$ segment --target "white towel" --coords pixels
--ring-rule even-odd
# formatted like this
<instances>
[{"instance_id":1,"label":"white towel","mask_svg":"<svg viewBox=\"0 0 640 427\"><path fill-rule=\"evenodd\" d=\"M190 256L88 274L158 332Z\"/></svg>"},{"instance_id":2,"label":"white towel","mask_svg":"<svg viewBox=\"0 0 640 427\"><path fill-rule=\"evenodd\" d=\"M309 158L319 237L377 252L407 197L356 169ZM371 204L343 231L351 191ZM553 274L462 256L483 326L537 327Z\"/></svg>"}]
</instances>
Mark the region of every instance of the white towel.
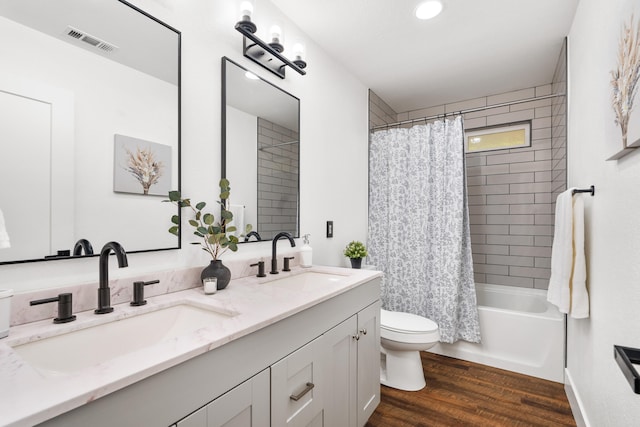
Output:
<instances>
[{"instance_id":1,"label":"white towel","mask_svg":"<svg viewBox=\"0 0 640 427\"><path fill-rule=\"evenodd\" d=\"M554 240L553 241L551 263L551 275L547 297L548 301L557 306L562 313L566 313L575 318L584 318L589 316L589 301L586 286L586 266L584 250L584 202L581 196L572 196L572 188L558 195L556 203Z\"/></svg>"},{"instance_id":2,"label":"white towel","mask_svg":"<svg viewBox=\"0 0 640 427\"><path fill-rule=\"evenodd\" d=\"M245 207L244 205L230 204L229 207L229 211L231 211L233 215L233 218L230 225L234 226L238 229L232 234L238 237L244 233L245 226L244 217Z\"/></svg>"},{"instance_id":3,"label":"white towel","mask_svg":"<svg viewBox=\"0 0 640 427\"><path fill-rule=\"evenodd\" d=\"M0 249L9 248L10 248L10 241L9 236L6 230L5 220L1 209L0 211Z\"/></svg>"},{"instance_id":4,"label":"white towel","mask_svg":"<svg viewBox=\"0 0 640 427\"><path fill-rule=\"evenodd\" d=\"M586 264L584 246L584 196L574 196L573 211L573 221L574 261L573 274L571 282L571 308L570 315L574 318L585 318L589 317L589 298L586 286Z\"/></svg>"}]
</instances>

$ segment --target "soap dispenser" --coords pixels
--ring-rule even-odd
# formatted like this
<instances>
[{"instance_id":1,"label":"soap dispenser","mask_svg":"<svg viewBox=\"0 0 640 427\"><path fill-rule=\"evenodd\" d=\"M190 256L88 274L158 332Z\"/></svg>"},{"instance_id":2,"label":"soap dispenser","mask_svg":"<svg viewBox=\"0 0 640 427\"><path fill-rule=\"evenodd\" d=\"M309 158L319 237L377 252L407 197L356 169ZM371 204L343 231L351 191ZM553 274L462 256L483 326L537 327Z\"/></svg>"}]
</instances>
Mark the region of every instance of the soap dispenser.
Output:
<instances>
[{"instance_id":1,"label":"soap dispenser","mask_svg":"<svg viewBox=\"0 0 640 427\"><path fill-rule=\"evenodd\" d=\"M305 234L303 237L303 245L300 251L300 263L301 267L312 267L312 249L309 243L309 238L310 234Z\"/></svg>"}]
</instances>

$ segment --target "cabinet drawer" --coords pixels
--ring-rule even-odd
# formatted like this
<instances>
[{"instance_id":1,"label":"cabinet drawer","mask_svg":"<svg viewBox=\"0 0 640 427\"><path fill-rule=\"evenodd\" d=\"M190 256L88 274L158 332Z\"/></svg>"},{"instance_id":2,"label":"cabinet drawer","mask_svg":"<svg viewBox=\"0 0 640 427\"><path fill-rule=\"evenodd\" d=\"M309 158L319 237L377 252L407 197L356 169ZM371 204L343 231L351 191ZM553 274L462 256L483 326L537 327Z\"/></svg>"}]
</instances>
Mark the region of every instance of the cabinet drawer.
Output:
<instances>
[{"instance_id":1,"label":"cabinet drawer","mask_svg":"<svg viewBox=\"0 0 640 427\"><path fill-rule=\"evenodd\" d=\"M271 366L271 420L273 426L294 426L323 425L322 418L323 414L322 379L322 349L323 337L319 337Z\"/></svg>"}]
</instances>

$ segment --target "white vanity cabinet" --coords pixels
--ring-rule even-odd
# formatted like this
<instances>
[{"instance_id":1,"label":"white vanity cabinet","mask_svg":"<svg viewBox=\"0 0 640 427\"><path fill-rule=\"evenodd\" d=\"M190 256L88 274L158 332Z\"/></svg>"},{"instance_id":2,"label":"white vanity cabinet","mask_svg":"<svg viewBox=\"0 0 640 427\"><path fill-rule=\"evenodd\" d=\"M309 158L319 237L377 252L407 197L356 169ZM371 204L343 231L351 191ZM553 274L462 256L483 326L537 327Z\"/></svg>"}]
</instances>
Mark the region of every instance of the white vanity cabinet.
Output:
<instances>
[{"instance_id":1,"label":"white vanity cabinet","mask_svg":"<svg viewBox=\"0 0 640 427\"><path fill-rule=\"evenodd\" d=\"M370 305L356 314L333 328L323 335L326 350L324 383L325 391L325 426L363 427L380 401L380 390L379 375L380 369L379 328L380 302Z\"/></svg>"},{"instance_id":2,"label":"white vanity cabinet","mask_svg":"<svg viewBox=\"0 0 640 427\"><path fill-rule=\"evenodd\" d=\"M235 427L263 426L282 427L292 426L321 427L363 426L379 402L380 396L379 372L380 356L379 349L380 277L375 277L345 291L278 320L212 350L157 373L45 422L42 426L88 426L96 427L119 425L194 427L216 426Z\"/></svg>"}]
</instances>

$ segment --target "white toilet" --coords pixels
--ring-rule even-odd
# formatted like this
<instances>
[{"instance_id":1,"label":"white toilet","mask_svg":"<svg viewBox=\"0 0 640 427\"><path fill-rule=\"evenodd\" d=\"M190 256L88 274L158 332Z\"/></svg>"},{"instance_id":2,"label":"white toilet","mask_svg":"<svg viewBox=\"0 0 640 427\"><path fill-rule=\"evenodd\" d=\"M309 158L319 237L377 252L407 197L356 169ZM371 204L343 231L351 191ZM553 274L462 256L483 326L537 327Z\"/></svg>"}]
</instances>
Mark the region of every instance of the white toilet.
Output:
<instances>
[{"instance_id":1,"label":"white toilet","mask_svg":"<svg viewBox=\"0 0 640 427\"><path fill-rule=\"evenodd\" d=\"M424 388L426 384L419 351L425 351L438 343L440 338L437 324L433 321L424 317L404 312L394 312L381 309L380 324L381 350L381 384L398 389L409 391L416 391Z\"/></svg>"}]
</instances>

